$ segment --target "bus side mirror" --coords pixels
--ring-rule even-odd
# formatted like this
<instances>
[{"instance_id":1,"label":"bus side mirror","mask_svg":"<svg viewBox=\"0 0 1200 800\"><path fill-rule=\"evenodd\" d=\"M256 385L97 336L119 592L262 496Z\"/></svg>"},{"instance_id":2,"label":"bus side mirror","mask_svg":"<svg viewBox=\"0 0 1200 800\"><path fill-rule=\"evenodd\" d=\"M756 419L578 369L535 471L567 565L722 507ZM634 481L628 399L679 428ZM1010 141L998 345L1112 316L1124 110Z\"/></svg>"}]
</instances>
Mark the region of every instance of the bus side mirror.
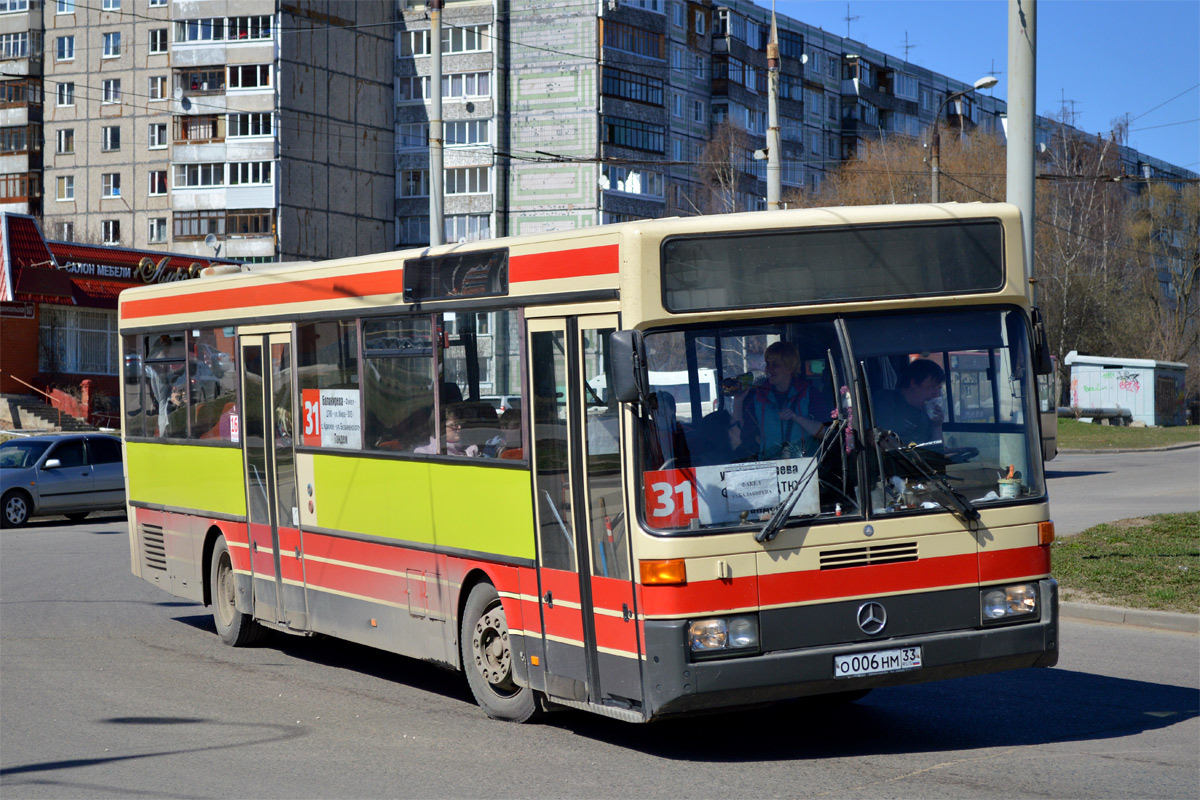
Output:
<instances>
[{"instance_id":1,"label":"bus side mirror","mask_svg":"<svg viewBox=\"0 0 1200 800\"><path fill-rule=\"evenodd\" d=\"M643 335L637 330L621 330L610 333L610 355L612 362L612 393L619 402L644 402L649 383Z\"/></svg>"},{"instance_id":2,"label":"bus side mirror","mask_svg":"<svg viewBox=\"0 0 1200 800\"><path fill-rule=\"evenodd\" d=\"M1054 370L1044 323L1040 309L1035 307L1031 313L1033 329L1033 352L1035 373L1039 375L1047 375L1052 374Z\"/></svg>"}]
</instances>

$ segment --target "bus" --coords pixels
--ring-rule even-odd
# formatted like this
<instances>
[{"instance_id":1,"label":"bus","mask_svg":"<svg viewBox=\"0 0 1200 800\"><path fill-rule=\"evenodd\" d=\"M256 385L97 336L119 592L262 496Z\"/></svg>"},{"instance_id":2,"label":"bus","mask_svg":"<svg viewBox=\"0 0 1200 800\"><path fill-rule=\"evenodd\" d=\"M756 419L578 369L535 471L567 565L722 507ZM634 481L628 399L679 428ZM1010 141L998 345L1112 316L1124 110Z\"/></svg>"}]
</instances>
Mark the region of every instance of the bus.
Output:
<instances>
[{"instance_id":1,"label":"bus","mask_svg":"<svg viewBox=\"0 0 1200 800\"><path fill-rule=\"evenodd\" d=\"M217 634L229 646L251 645L267 631L335 637L461 670L477 702L489 717L517 722L562 706L637 722L816 695L849 702L876 688L1057 663L1059 602L1049 563L1053 534L1042 464L1036 375L1050 369L1044 333L1027 296L1018 209L1006 204L946 204L799 210L651 220L310 263L213 268L201 278L128 290L120 295L121 348L145 368L125 374L122 403L132 573L176 596L211 606ZM502 415L484 397L522 398ZM203 372L205 392L188 391Z\"/></svg>"}]
</instances>

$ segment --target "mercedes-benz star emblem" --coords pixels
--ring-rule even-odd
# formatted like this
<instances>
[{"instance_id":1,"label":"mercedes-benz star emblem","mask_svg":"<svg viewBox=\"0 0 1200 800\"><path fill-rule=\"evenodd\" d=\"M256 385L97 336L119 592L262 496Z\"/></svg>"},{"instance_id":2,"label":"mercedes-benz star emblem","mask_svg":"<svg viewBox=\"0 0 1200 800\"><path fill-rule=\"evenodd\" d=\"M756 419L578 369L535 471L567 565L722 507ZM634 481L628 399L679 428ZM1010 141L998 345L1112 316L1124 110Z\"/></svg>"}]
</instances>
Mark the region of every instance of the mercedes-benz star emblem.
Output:
<instances>
[{"instance_id":1,"label":"mercedes-benz star emblem","mask_svg":"<svg viewBox=\"0 0 1200 800\"><path fill-rule=\"evenodd\" d=\"M887 624L887 614L883 605L877 602L868 602L859 607L857 614L857 623L861 630L868 635L875 635L881 632Z\"/></svg>"}]
</instances>

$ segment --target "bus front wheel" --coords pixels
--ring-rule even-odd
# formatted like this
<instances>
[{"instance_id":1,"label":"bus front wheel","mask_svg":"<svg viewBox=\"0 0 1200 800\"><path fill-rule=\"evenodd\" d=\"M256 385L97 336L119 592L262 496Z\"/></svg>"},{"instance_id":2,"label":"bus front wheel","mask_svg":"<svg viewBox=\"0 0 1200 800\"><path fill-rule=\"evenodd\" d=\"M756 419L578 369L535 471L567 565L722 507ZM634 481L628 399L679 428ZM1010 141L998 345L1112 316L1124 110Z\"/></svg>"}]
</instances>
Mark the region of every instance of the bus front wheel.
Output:
<instances>
[{"instance_id":1,"label":"bus front wheel","mask_svg":"<svg viewBox=\"0 0 1200 800\"><path fill-rule=\"evenodd\" d=\"M214 622L219 636L225 644L236 647L251 645L259 639L263 630L249 615L238 611L235 601L236 583L228 547L224 536L218 536L213 549L209 576Z\"/></svg>"},{"instance_id":2,"label":"bus front wheel","mask_svg":"<svg viewBox=\"0 0 1200 800\"><path fill-rule=\"evenodd\" d=\"M536 712L536 702L532 688L519 686L514 680L512 663L513 655L506 619L501 601L494 587L488 583L480 583L472 588L467 600L461 622L460 641L464 670L475 700L492 719L519 722L527 721Z\"/></svg>"}]
</instances>

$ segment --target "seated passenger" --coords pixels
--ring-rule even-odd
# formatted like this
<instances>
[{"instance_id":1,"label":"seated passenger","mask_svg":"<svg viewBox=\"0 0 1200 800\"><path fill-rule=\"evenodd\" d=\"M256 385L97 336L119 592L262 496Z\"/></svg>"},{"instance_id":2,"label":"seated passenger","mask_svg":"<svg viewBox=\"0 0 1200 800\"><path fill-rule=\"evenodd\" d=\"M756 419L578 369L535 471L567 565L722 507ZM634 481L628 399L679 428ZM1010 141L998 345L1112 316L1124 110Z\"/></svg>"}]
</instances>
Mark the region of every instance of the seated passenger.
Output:
<instances>
[{"instance_id":1,"label":"seated passenger","mask_svg":"<svg viewBox=\"0 0 1200 800\"><path fill-rule=\"evenodd\" d=\"M706 415L696 427L697 436L692 438L695 443L692 447L693 461L694 466L710 466L734 463L747 459L750 455L743 446L742 437L742 421L734 418L732 414L725 410L719 410Z\"/></svg>"},{"instance_id":2,"label":"seated passenger","mask_svg":"<svg viewBox=\"0 0 1200 800\"><path fill-rule=\"evenodd\" d=\"M469 429L472 423L477 421L477 416L471 413L470 405L461 403L446 406L443 413L445 420L443 428L446 455L473 457L480 456L482 452L479 445L468 442L463 429ZM413 453L434 454L439 453L439 442L432 436L428 444L414 448Z\"/></svg>"},{"instance_id":3,"label":"seated passenger","mask_svg":"<svg viewBox=\"0 0 1200 800\"><path fill-rule=\"evenodd\" d=\"M945 377L942 367L928 359L916 359L904 365L900 371L895 389L875 391L872 398L872 409L876 426L896 433L902 444L922 444L941 441L943 437L944 407L940 402L928 402L936 399L940 400Z\"/></svg>"}]
</instances>

